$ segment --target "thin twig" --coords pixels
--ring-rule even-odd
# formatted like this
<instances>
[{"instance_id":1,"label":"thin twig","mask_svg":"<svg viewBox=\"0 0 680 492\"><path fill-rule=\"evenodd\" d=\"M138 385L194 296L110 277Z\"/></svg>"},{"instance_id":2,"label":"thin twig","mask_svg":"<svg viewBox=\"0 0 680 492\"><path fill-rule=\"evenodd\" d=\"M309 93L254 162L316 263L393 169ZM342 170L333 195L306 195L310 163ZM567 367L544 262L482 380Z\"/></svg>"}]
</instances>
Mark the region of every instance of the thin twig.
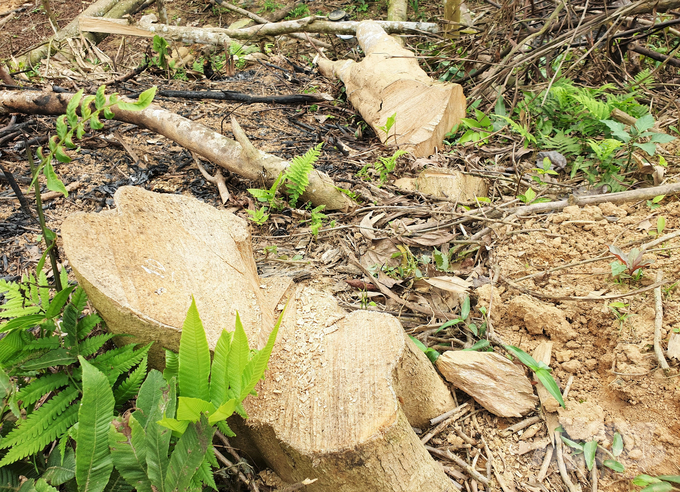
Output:
<instances>
[{"instance_id":1,"label":"thin twig","mask_svg":"<svg viewBox=\"0 0 680 492\"><path fill-rule=\"evenodd\" d=\"M654 289L655 307L655 320L654 337L653 341L654 351L660 367L661 367L667 376L670 368L664 356L661 346L661 338L663 319L663 305L661 291L661 287L660 285ZM656 283L660 283L663 278L663 271L659 270L656 275Z\"/></svg>"},{"instance_id":2,"label":"thin twig","mask_svg":"<svg viewBox=\"0 0 680 492\"><path fill-rule=\"evenodd\" d=\"M564 460L563 453L561 437L559 432L555 432L555 438L556 454L559 472L562 479L569 492L580 492L578 488L573 484L567 472Z\"/></svg>"}]
</instances>

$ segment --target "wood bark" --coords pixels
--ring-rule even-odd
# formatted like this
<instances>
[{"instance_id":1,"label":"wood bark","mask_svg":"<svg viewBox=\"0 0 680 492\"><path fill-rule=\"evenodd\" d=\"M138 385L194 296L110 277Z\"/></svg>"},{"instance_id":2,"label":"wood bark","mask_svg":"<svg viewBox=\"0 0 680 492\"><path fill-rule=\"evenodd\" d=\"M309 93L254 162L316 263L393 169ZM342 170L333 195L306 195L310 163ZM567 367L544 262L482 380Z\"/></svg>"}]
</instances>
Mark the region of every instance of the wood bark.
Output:
<instances>
[{"instance_id":1,"label":"wood bark","mask_svg":"<svg viewBox=\"0 0 680 492\"><path fill-rule=\"evenodd\" d=\"M116 119L144 127L162 135L191 151L195 152L209 161L249 180L261 182L263 176L269 185L290 166L290 162L273 155L262 152L253 147L232 118L232 130L240 142L229 139L207 127L152 104L141 112L119 110L115 105L112 109ZM0 91L0 113L17 112L31 114L58 115L65 113L68 102L73 95L65 93ZM351 200L337 189L331 178L324 173L314 170L309 176L309 184L301 199L311 201L315 206L326 205L326 210L348 210L352 205Z\"/></svg>"},{"instance_id":2,"label":"wood bark","mask_svg":"<svg viewBox=\"0 0 680 492\"><path fill-rule=\"evenodd\" d=\"M360 23L352 21L342 22L332 22L313 17L309 17L288 21L258 25L242 29L203 28L165 25L151 22L151 17L145 17L135 24L130 24L125 20L108 19L87 17L81 17L79 23L82 31L145 37L162 36L168 40L180 41L189 44L195 43L221 46L232 39L245 39L254 40L269 36L274 36L300 32L355 35ZM432 23L410 22L376 21L387 33L420 33L425 32L434 33L438 32L438 26Z\"/></svg>"},{"instance_id":3,"label":"wood bark","mask_svg":"<svg viewBox=\"0 0 680 492\"><path fill-rule=\"evenodd\" d=\"M358 63L351 60L341 60L334 62L327 59L319 59L319 69L326 77L338 77L343 81L350 101L385 144L392 147L405 148L418 157L428 156L441 146L446 133L465 116L466 102L460 85L432 80L419 66L418 61L412 52L403 48L376 23L371 21L362 21L357 29L357 38L366 55L365 59ZM396 121L387 135L383 130L389 117L396 113Z\"/></svg>"},{"instance_id":4,"label":"wood bark","mask_svg":"<svg viewBox=\"0 0 680 492\"><path fill-rule=\"evenodd\" d=\"M423 353L409 340L398 320L390 315L365 311L346 313L319 284L298 284L289 290L290 278L258 278L247 223L228 212L220 211L191 197L156 193L128 186L119 188L114 197L117 208L97 214L76 213L62 223L63 247L80 283L112 333L135 335L122 343L155 342L148 361L155 367L162 366L162 346L177 351L182 323L193 294L202 318L209 344L213 349L224 327L232 331L237 310L252 347L262 348L273 326L274 312L286 296L289 300L265 378L257 387L258 396L244 401L249 420L229 422L239 436L231 442L271 466L281 478L290 483L318 479L304 490L315 492L443 492L456 490L442 468L432 459L410 426L426 427L431 419L455 407L452 395Z\"/></svg>"},{"instance_id":5,"label":"wood bark","mask_svg":"<svg viewBox=\"0 0 680 492\"><path fill-rule=\"evenodd\" d=\"M36 65L44 58L57 52L62 46L66 39L79 36L80 35L79 24L79 19L84 16L95 19L110 18L121 18L124 14L134 13L146 0L99 0L91 5L54 36L49 38L39 47L16 59L19 66L32 67ZM106 36L106 34L86 34L84 36L95 43L100 43Z\"/></svg>"}]
</instances>

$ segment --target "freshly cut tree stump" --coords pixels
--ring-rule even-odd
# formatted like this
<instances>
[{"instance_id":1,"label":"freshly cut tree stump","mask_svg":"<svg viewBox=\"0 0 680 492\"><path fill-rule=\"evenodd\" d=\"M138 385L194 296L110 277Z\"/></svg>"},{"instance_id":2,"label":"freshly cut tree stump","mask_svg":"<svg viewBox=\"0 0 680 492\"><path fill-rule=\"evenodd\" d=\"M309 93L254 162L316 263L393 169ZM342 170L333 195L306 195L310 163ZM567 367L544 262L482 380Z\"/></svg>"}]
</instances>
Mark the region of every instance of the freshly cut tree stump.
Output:
<instances>
[{"instance_id":1,"label":"freshly cut tree stump","mask_svg":"<svg viewBox=\"0 0 680 492\"><path fill-rule=\"evenodd\" d=\"M324 58L318 60L319 69L324 76L341 78L346 87L346 92L351 103L374 130L384 144L409 150L417 157L425 157L434 153L437 147L441 147L445 134L465 116L466 102L461 85L432 80L419 66L418 61L412 52L402 47L375 22L363 20L357 28L356 36L367 58L358 63L351 60L341 60L334 62ZM389 117L396 113L396 121L387 135L381 128L385 126Z\"/></svg>"},{"instance_id":2,"label":"freshly cut tree stump","mask_svg":"<svg viewBox=\"0 0 680 492\"><path fill-rule=\"evenodd\" d=\"M255 445L257 454L286 482L318 479L305 490L336 492L437 492L455 490L451 482L421 444L411 426L425 427L430 419L454 407L451 394L426 357L409 341L396 317L367 311L345 313L318 282L289 289L290 299L264 381L257 388L259 395L244 402L250 419L236 426L242 439ZM237 309L252 346L262 347L274 324L274 307L279 305L288 283L280 279L266 282L258 278L247 226L243 220L185 196L157 194L132 187L121 187L115 194L116 209L98 214L74 214L61 226L65 250L76 275L112 332L133 334L136 338L123 338L122 343L156 341L152 364L162 366L160 345L177 351L181 326L193 294L212 348L223 328L232 331Z\"/></svg>"},{"instance_id":3,"label":"freshly cut tree stump","mask_svg":"<svg viewBox=\"0 0 680 492\"><path fill-rule=\"evenodd\" d=\"M68 217L61 226L64 248L78 280L112 333L134 335L120 342L141 343L155 342L150 353L150 364L155 367L164 367L164 347L177 351L183 322L193 295L205 326L209 345L214 348L223 328L233 330L237 310L248 333L259 335L259 326L273 327L273 312L259 308L264 303L264 292L260 286L249 234L244 220L188 197L153 193L137 187L121 187L115 194L116 209L98 214L77 213Z\"/></svg>"}]
</instances>

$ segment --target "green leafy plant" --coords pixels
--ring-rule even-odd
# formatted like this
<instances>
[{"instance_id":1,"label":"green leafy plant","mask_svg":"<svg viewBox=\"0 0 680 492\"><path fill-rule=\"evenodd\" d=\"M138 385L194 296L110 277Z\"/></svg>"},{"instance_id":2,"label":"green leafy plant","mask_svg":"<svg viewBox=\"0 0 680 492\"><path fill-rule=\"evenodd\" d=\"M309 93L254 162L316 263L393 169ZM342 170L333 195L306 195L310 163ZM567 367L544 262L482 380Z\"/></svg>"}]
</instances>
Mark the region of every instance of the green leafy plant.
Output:
<instances>
[{"instance_id":1,"label":"green leafy plant","mask_svg":"<svg viewBox=\"0 0 680 492\"><path fill-rule=\"evenodd\" d=\"M387 181L389 174L395 170L396 166L396 160L403 155L407 154L407 152L403 150L396 150L392 156L386 157L379 156L377 161L372 164L366 164L357 174L359 177L368 178L369 174L369 169L373 169L378 173L381 184L383 184Z\"/></svg>"},{"instance_id":2,"label":"green leafy plant","mask_svg":"<svg viewBox=\"0 0 680 492\"><path fill-rule=\"evenodd\" d=\"M601 464L617 472L623 473L625 470L624 466L614 458L620 455L623 449L623 441L621 436L618 432L614 434L611 452L597 443L598 441L592 440L582 443L576 442L560 435L562 441L574 450L576 454L583 453L586 465L588 470L592 470L595 465L596 454L598 449L610 456L610 459L604 460Z\"/></svg>"},{"instance_id":3,"label":"green leafy plant","mask_svg":"<svg viewBox=\"0 0 680 492\"><path fill-rule=\"evenodd\" d=\"M656 153L656 143L667 143L676 139L665 133L650 131L654 126L655 123L654 118L651 114L647 114L635 120L637 121L631 126L629 131L625 129L625 125L617 121L605 119L599 120L608 127L613 137L623 143L627 150L626 169L630 168L634 147L641 149L651 157Z\"/></svg>"},{"instance_id":4,"label":"green leafy plant","mask_svg":"<svg viewBox=\"0 0 680 492\"><path fill-rule=\"evenodd\" d=\"M153 87L141 93L136 102L130 103L118 100L118 94L114 93L107 97L105 93L106 86L102 85L98 89L95 95L90 95L83 97L82 89L72 96L67 106L66 114L58 117L56 121L56 133L48 141L49 152L45 153L43 147L39 147L36 152L40 162L35 167L31 151L27 153L32 173L32 179L30 187L35 187L36 209L40 225L53 272L57 272L56 234L47 227L43 212L39 188L36 184L41 174L45 176L48 189L61 193L66 197L69 193L63 183L56 174L53 163L55 159L60 162L67 163L72 160L65 149L76 149L73 138L81 139L85 133L85 128L88 123L92 130L100 130L105 126L100 120L100 113L107 119L115 117L112 110L114 106L122 110L139 111L149 106L153 100L157 87ZM59 277L55 274L55 282L57 290L61 290L61 283ZM80 117L76 114L80 105Z\"/></svg>"},{"instance_id":5,"label":"green leafy plant","mask_svg":"<svg viewBox=\"0 0 680 492\"><path fill-rule=\"evenodd\" d=\"M534 203L540 203L549 202L551 199L544 197L537 197L536 192L532 188L528 188L526 192L517 196L520 201L528 205Z\"/></svg>"},{"instance_id":6,"label":"green leafy plant","mask_svg":"<svg viewBox=\"0 0 680 492\"><path fill-rule=\"evenodd\" d=\"M654 210L661 207L660 203L665 197L665 195L657 195L659 196L655 196L652 200L647 200L646 203L650 210Z\"/></svg>"},{"instance_id":7,"label":"green leafy plant","mask_svg":"<svg viewBox=\"0 0 680 492\"><path fill-rule=\"evenodd\" d=\"M151 60L151 64L165 71L169 70L168 57L168 47L169 45L166 40L162 37L158 35L154 35L152 42L152 47L153 51L157 53Z\"/></svg>"},{"instance_id":8,"label":"green leafy plant","mask_svg":"<svg viewBox=\"0 0 680 492\"><path fill-rule=\"evenodd\" d=\"M107 333L95 334L94 329L101 320L96 314L81 315L88 298L81 287L70 286L60 291L50 301L44 273L39 270L35 279L31 276L24 282L17 284L3 283L0 287L8 301L2 308L2 318L12 318L0 327L6 335L0 342L1 376L5 381L3 398L5 403L17 419L15 426L0 442L0 449L7 449L0 461L2 467L36 454L58 438L62 451L79 418L78 409L81 397L83 362L87 356L90 364L101 370L113 395L113 404L121 406L135 395L146 373L146 356L150 345L140 348L130 345L100 352L113 335Z\"/></svg>"},{"instance_id":9,"label":"green leafy plant","mask_svg":"<svg viewBox=\"0 0 680 492\"><path fill-rule=\"evenodd\" d=\"M249 215L249 219L259 226L261 226L265 224L269 218L270 215L267 212L268 208L264 206L259 209L255 210L246 209L246 211Z\"/></svg>"},{"instance_id":10,"label":"green leafy plant","mask_svg":"<svg viewBox=\"0 0 680 492\"><path fill-rule=\"evenodd\" d=\"M380 129L385 135L386 140L389 136L389 132L394 126L396 122L396 115L397 117L396 111L395 113L388 117L384 126L379 126L378 129ZM396 133L394 136L396 143Z\"/></svg>"},{"instance_id":11,"label":"green leafy plant","mask_svg":"<svg viewBox=\"0 0 680 492\"><path fill-rule=\"evenodd\" d=\"M543 180L543 176L548 175L559 175L556 171L552 170L552 164L551 160L547 157L545 157L542 162L540 167L533 168L531 177L534 181L540 185L544 185L546 184Z\"/></svg>"},{"instance_id":12,"label":"green leafy plant","mask_svg":"<svg viewBox=\"0 0 680 492\"><path fill-rule=\"evenodd\" d=\"M616 318L619 323L621 329L624 325L625 321L630 317L630 313L622 311L630 306L626 303L617 301L609 304L608 306Z\"/></svg>"},{"instance_id":13,"label":"green leafy plant","mask_svg":"<svg viewBox=\"0 0 680 492\"><path fill-rule=\"evenodd\" d=\"M652 231L648 231L651 236L655 236L657 237L662 235L665 229L666 224L666 220L664 216L659 216L657 219L656 229Z\"/></svg>"},{"instance_id":14,"label":"green leafy plant","mask_svg":"<svg viewBox=\"0 0 680 492\"><path fill-rule=\"evenodd\" d=\"M432 363L436 362L440 355L435 349L425 346L422 342L410 334L409 337L418 348L425 353L425 354Z\"/></svg>"},{"instance_id":15,"label":"green leafy plant","mask_svg":"<svg viewBox=\"0 0 680 492\"><path fill-rule=\"evenodd\" d=\"M247 418L242 402L253 392L257 382L263 377L278 331L282 317L277 321L263 350L251 350L238 314L234 332L223 331L217 342L212 363L204 328L193 298L183 326L178 357L172 356L163 376L156 371L151 371L140 391L137 411L114 420L109 430L109 442L115 467L124 479L139 491L155 489L162 492L200 489L200 484L216 487L209 468L216 465L211 442L216 427L227 435L234 436L225 420L235 412ZM172 452L168 457L172 435L179 437ZM179 396L175 404L175 379L179 389Z\"/></svg>"},{"instance_id":16,"label":"green leafy plant","mask_svg":"<svg viewBox=\"0 0 680 492\"><path fill-rule=\"evenodd\" d=\"M455 144L463 144L470 142L479 145L488 143L488 138L494 130L493 124L490 118L483 112L473 107L475 114L475 118L463 118L459 124L455 126L446 136L447 139L452 140L454 136L464 130L464 133L455 142Z\"/></svg>"},{"instance_id":17,"label":"green leafy plant","mask_svg":"<svg viewBox=\"0 0 680 492\"><path fill-rule=\"evenodd\" d=\"M644 474L639 474L632 481L633 484L637 486L644 487L640 492L667 492L680 490L680 475L668 475L652 476ZM677 487L672 484L678 485Z\"/></svg>"},{"instance_id":18,"label":"green leafy plant","mask_svg":"<svg viewBox=\"0 0 680 492\"><path fill-rule=\"evenodd\" d=\"M550 367L543 362L538 362L528 354L515 346L505 345L505 349L533 371L538 379L548 391L559 403L562 407L566 407L558 386L553 377L550 373L551 371Z\"/></svg>"},{"instance_id":19,"label":"green leafy plant","mask_svg":"<svg viewBox=\"0 0 680 492\"><path fill-rule=\"evenodd\" d=\"M610 264L613 277L624 278L631 278L639 281L643 274L642 268L650 264L654 263L654 259L643 259L644 252L634 247L627 256L619 247L610 244L609 251L618 259Z\"/></svg>"},{"instance_id":20,"label":"green leafy plant","mask_svg":"<svg viewBox=\"0 0 680 492\"><path fill-rule=\"evenodd\" d=\"M482 323L479 327L469 319L470 313L470 297L466 295L462 305L460 314L458 318L447 321L441 327L437 329L435 333L437 333L447 328L460 324L464 324L465 328L472 332L477 337L484 337L486 330L486 322ZM475 348L475 350L488 347L488 340L482 340L485 342Z\"/></svg>"},{"instance_id":21,"label":"green leafy plant","mask_svg":"<svg viewBox=\"0 0 680 492\"><path fill-rule=\"evenodd\" d=\"M323 141L315 147L311 148L302 156L296 156L292 159L290 167L286 171L284 175L285 183L289 197L289 203L291 207L295 207L299 198L305 191L309 183L309 175L314 169L314 164L318 159L321 153Z\"/></svg>"},{"instance_id":22,"label":"green leafy plant","mask_svg":"<svg viewBox=\"0 0 680 492\"><path fill-rule=\"evenodd\" d=\"M325 205L320 205L310 211L311 216L310 221L310 229L312 233L315 237L318 236L319 230L323 224L323 220L327 218L327 216L321 212L325 209Z\"/></svg>"},{"instance_id":23,"label":"green leafy plant","mask_svg":"<svg viewBox=\"0 0 680 492\"><path fill-rule=\"evenodd\" d=\"M287 19L295 19L307 16L309 16L310 13L309 8L306 4L300 4L294 8L286 18Z\"/></svg>"}]
</instances>

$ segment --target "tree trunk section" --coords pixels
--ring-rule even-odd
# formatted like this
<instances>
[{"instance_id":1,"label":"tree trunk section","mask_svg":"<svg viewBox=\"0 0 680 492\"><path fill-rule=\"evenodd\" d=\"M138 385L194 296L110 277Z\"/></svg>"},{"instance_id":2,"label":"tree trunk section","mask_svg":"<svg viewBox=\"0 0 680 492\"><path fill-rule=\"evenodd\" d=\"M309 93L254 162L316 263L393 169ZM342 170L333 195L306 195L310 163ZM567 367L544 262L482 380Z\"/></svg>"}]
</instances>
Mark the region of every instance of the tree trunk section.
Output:
<instances>
[{"instance_id":1,"label":"tree trunk section","mask_svg":"<svg viewBox=\"0 0 680 492\"><path fill-rule=\"evenodd\" d=\"M357 38L366 55L365 59L358 63L351 60L332 61L325 59L319 60L319 69L327 77L339 77L345 85L349 99L386 146L406 149L418 157L427 157L442 145L445 134L465 116L466 102L461 85L433 81L420 67L413 53L403 48L373 21L363 21L357 29ZM396 113L396 121L387 135L381 127L385 128L388 118Z\"/></svg>"},{"instance_id":2,"label":"tree trunk section","mask_svg":"<svg viewBox=\"0 0 680 492\"><path fill-rule=\"evenodd\" d=\"M243 402L249 417L245 422L234 421L239 440L257 448L248 451L260 457L284 480L292 483L317 478L306 490L330 492L454 492L454 486L417 437L411 426L426 427L430 419L454 408L453 398L427 358L410 342L398 320L390 315L364 311L345 313L330 295L318 283L294 286L264 380L257 385L258 395ZM61 225L64 248L78 279L112 333L135 335L122 343L156 342L150 353L150 365L162 366L161 347L178 350L181 327L193 294L212 349L224 328L232 331L237 310L253 348L262 348L273 326L274 311L288 287L290 280L258 277L246 221L189 197L152 193L136 187L121 187L113 197L118 208L97 214L73 214Z\"/></svg>"}]
</instances>

